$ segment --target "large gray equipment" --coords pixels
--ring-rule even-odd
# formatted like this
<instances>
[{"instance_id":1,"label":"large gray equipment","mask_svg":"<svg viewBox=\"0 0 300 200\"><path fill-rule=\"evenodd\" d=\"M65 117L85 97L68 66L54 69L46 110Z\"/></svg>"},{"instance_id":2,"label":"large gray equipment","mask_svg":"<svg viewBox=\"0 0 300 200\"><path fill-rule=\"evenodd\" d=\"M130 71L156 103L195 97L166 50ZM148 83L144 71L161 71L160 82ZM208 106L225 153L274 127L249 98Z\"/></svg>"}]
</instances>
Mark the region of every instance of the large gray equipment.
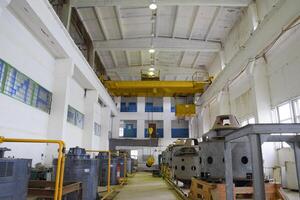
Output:
<instances>
[{"instance_id":1,"label":"large gray equipment","mask_svg":"<svg viewBox=\"0 0 300 200\"><path fill-rule=\"evenodd\" d=\"M213 140L209 141L200 143L199 148L200 178L205 179L217 181L224 181L225 177L225 171L224 148L224 141L220 140ZM244 180L252 178L251 161L250 151L250 147L249 143L243 142L237 142L233 144L232 150L232 154L233 164L232 162L233 170L233 176L235 180Z\"/></svg>"},{"instance_id":2,"label":"large gray equipment","mask_svg":"<svg viewBox=\"0 0 300 200\"><path fill-rule=\"evenodd\" d=\"M180 140L175 141L175 143L169 145L166 150L162 152L162 163L166 165L171 168L172 166L172 162L174 149L176 149L176 148L181 146L185 144L184 143L185 141L180 139Z\"/></svg>"},{"instance_id":3,"label":"large gray equipment","mask_svg":"<svg viewBox=\"0 0 300 200\"><path fill-rule=\"evenodd\" d=\"M127 173L131 174L133 171L133 160L131 158L127 158L127 164L126 162L127 169Z\"/></svg>"},{"instance_id":4,"label":"large gray equipment","mask_svg":"<svg viewBox=\"0 0 300 200\"><path fill-rule=\"evenodd\" d=\"M203 136L203 142L199 143L199 148L200 178L213 181L224 181L225 177L225 171L224 148L224 137L229 134L233 131L239 128L239 124L234 116L230 115L224 115L222 116L218 116L212 130L207 133ZM234 180L248 180L252 178L251 155L250 150L250 146L248 142L244 140L240 140L233 143L232 148L232 158L233 176Z\"/></svg>"},{"instance_id":5,"label":"large gray equipment","mask_svg":"<svg viewBox=\"0 0 300 200\"><path fill-rule=\"evenodd\" d=\"M104 153L100 152L96 158L99 160L99 180L98 185L101 186L105 186L107 185L108 167L108 153ZM110 184L112 185L116 185L118 184L117 175L117 163L118 163L116 158L111 158L110 169Z\"/></svg>"},{"instance_id":6,"label":"large gray equipment","mask_svg":"<svg viewBox=\"0 0 300 200\"><path fill-rule=\"evenodd\" d=\"M99 165L99 161L96 159L91 159L84 149L77 147L73 148L70 148L68 154L66 155L64 175L64 182L81 182L83 190L82 193L82 200L97 200L97 194ZM77 194L71 194L66 196L66 200L77 200ZM57 159L54 159L53 163L54 165L54 169L56 169Z\"/></svg>"},{"instance_id":7,"label":"large gray equipment","mask_svg":"<svg viewBox=\"0 0 300 200\"><path fill-rule=\"evenodd\" d=\"M121 172L119 173L121 174L117 177L123 178L125 174L125 172L124 174L125 170L124 166L125 164L124 160L124 156L118 156L117 159L117 163L118 161L117 166L117 171Z\"/></svg>"},{"instance_id":8,"label":"large gray equipment","mask_svg":"<svg viewBox=\"0 0 300 200\"><path fill-rule=\"evenodd\" d=\"M31 165L32 160L28 159L20 159L4 158L4 152L10 150L6 148L0 148L0 200L26 200L27 198L27 194L28 182L30 177L30 173Z\"/></svg>"},{"instance_id":9,"label":"large gray equipment","mask_svg":"<svg viewBox=\"0 0 300 200\"><path fill-rule=\"evenodd\" d=\"M187 186L190 185L191 179L192 177L196 177L199 176L199 164L198 145L198 141L195 139L187 139L184 145L177 146L173 148L172 165L172 169L175 180L176 179L184 183L186 187ZM191 144L193 140L194 144Z\"/></svg>"}]
</instances>

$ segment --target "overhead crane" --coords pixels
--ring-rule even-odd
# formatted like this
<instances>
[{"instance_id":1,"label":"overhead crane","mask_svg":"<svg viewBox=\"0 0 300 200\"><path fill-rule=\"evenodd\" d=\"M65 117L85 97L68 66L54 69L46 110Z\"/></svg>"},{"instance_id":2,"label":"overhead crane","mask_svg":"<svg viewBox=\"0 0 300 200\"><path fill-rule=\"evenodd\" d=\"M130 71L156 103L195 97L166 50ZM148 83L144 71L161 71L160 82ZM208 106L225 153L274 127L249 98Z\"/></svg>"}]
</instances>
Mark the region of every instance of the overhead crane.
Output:
<instances>
[{"instance_id":1,"label":"overhead crane","mask_svg":"<svg viewBox=\"0 0 300 200\"><path fill-rule=\"evenodd\" d=\"M105 81L104 84L107 89L112 96L124 96L128 97L132 96L141 97L165 97L188 96L192 96L198 93L203 93L207 87L211 84L211 79L206 81Z\"/></svg>"}]
</instances>

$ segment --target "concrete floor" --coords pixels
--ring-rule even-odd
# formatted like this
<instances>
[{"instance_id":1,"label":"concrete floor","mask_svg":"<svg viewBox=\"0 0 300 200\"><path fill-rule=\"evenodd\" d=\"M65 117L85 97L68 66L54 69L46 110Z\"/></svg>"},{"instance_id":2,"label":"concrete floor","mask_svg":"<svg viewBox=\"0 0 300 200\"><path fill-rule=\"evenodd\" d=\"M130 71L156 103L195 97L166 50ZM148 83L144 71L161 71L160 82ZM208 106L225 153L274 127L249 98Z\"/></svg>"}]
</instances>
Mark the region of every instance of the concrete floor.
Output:
<instances>
[{"instance_id":1,"label":"concrete floor","mask_svg":"<svg viewBox=\"0 0 300 200\"><path fill-rule=\"evenodd\" d=\"M151 173L143 172L137 172L134 177L128 179L128 184L124 186L117 196L113 199L116 200L154 200L152 199L159 200L178 200L180 199L176 194L174 190L168 185L166 184L162 178L159 178L153 177Z\"/></svg>"}]
</instances>

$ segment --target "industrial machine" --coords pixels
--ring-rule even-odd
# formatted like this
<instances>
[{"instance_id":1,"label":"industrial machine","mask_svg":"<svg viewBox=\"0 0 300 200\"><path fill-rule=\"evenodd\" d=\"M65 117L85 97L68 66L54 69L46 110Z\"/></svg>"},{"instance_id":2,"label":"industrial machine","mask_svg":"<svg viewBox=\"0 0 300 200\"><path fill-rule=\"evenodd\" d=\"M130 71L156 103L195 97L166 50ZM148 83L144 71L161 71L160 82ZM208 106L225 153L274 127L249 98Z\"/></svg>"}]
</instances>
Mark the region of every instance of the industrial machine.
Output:
<instances>
[{"instance_id":1,"label":"industrial machine","mask_svg":"<svg viewBox=\"0 0 300 200\"><path fill-rule=\"evenodd\" d=\"M82 182L82 189L83 187L82 196L82 200L96 200L97 198L98 177L99 171L99 161L96 159L91 159L84 149L77 147L73 148L70 148L68 153L66 154L64 178L64 182ZM70 194L66 196L66 200L77 200L76 194ZM54 169L56 169L57 159L53 160Z\"/></svg>"},{"instance_id":2,"label":"industrial machine","mask_svg":"<svg viewBox=\"0 0 300 200\"><path fill-rule=\"evenodd\" d=\"M126 173L125 170L124 166L125 164L124 156L119 156L115 158L117 159L117 176L118 178L123 177L124 177L125 173Z\"/></svg>"},{"instance_id":3,"label":"industrial machine","mask_svg":"<svg viewBox=\"0 0 300 200\"><path fill-rule=\"evenodd\" d=\"M108 167L108 153L104 152L100 152L96 158L97 160L98 158L99 166L99 180L98 185L101 186L107 186ZM117 175L117 165L118 161L117 158L113 157L111 158L110 169L110 184L112 185L116 185L118 184Z\"/></svg>"},{"instance_id":4,"label":"industrial machine","mask_svg":"<svg viewBox=\"0 0 300 200\"><path fill-rule=\"evenodd\" d=\"M127 169L127 173L131 173L130 174L133 172L133 160L131 158L127 158L127 164L126 162Z\"/></svg>"},{"instance_id":5,"label":"industrial machine","mask_svg":"<svg viewBox=\"0 0 300 200\"><path fill-rule=\"evenodd\" d=\"M184 184L187 188L190 184L191 180L192 177L196 177L199 176L199 157L198 150L199 152L198 144L198 140L196 139L187 139L184 145L175 146L173 149L172 162L172 170L174 175L174 179L178 180L184 183Z\"/></svg>"},{"instance_id":6,"label":"industrial machine","mask_svg":"<svg viewBox=\"0 0 300 200\"><path fill-rule=\"evenodd\" d=\"M169 145L166 150L162 152L162 164L165 165L166 165L171 168L172 167L172 163L173 149L176 147L184 145L184 140L178 140L176 141L172 144Z\"/></svg>"},{"instance_id":7,"label":"industrial machine","mask_svg":"<svg viewBox=\"0 0 300 200\"><path fill-rule=\"evenodd\" d=\"M224 137L229 134L233 131L239 128L239 124L235 117L231 115L225 115L221 116L217 116L215 123L211 131L210 131L203 136L203 140L199 145L199 162L200 178L206 180L216 182L220 182L225 180L225 165L224 154L225 150ZM233 176L234 180L248 180L252 179L251 154L250 150L250 146L248 142L244 140L234 141L232 148L232 158Z\"/></svg>"},{"instance_id":8,"label":"industrial machine","mask_svg":"<svg viewBox=\"0 0 300 200\"><path fill-rule=\"evenodd\" d=\"M211 182L224 182L225 178L225 162L224 158L225 148L225 144L224 137L233 131L239 128L239 124L235 117L231 115L222 115L217 117L213 127L209 132L203 135L202 140L199 144L196 139L179 140L175 143L168 146L166 150L162 152L162 164L164 168L171 169L170 174L171 178L181 181L188 186L193 176L203 180ZM250 146L246 139L233 142L232 149L232 156L233 176L234 180L239 180L239 183L244 184L248 182L252 179L252 174Z\"/></svg>"},{"instance_id":9,"label":"industrial machine","mask_svg":"<svg viewBox=\"0 0 300 200\"><path fill-rule=\"evenodd\" d=\"M4 148L0 148L0 199L6 200L26 200L27 198L27 193L28 183L30 176L31 162L33 161L30 159L22 159L4 158L4 153L5 151L9 151L11 149Z\"/></svg>"}]
</instances>

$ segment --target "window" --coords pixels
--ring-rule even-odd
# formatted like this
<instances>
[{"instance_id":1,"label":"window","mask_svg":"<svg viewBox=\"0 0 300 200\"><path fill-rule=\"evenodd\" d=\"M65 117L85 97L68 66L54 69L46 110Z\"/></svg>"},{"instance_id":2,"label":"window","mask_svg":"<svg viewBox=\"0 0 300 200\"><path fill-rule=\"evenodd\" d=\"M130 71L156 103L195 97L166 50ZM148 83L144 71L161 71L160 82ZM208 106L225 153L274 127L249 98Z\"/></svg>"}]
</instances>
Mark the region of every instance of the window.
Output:
<instances>
[{"instance_id":1,"label":"window","mask_svg":"<svg viewBox=\"0 0 300 200\"><path fill-rule=\"evenodd\" d=\"M291 108L290 103L285 103L285 104L278 106L278 111L279 123L292 123L293 121Z\"/></svg>"},{"instance_id":2,"label":"window","mask_svg":"<svg viewBox=\"0 0 300 200\"><path fill-rule=\"evenodd\" d=\"M37 108L45 112L50 113L51 106L52 96L51 92L50 92L32 80L24 74L20 72L11 66L7 63L0 59L0 92L26 104Z\"/></svg>"},{"instance_id":3,"label":"window","mask_svg":"<svg viewBox=\"0 0 300 200\"><path fill-rule=\"evenodd\" d=\"M131 150L130 154L132 159L138 159L138 150Z\"/></svg>"},{"instance_id":4,"label":"window","mask_svg":"<svg viewBox=\"0 0 300 200\"><path fill-rule=\"evenodd\" d=\"M296 123L300 123L300 99L296 99L298 100L293 101L293 105L294 113L295 116L294 117Z\"/></svg>"},{"instance_id":5,"label":"window","mask_svg":"<svg viewBox=\"0 0 300 200\"><path fill-rule=\"evenodd\" d=\"M121 127L119 129L119 137L124 137L124 129L125 128Z\"/></svg>"},{"instance_id":6,"label":"window","mask_svg":"<svg viewBox=\"0 0 300 200\"><path fill-rule=\"evenodd\" d=\"M94 122L94 133L96 136L100 136L101 131L101 127L98 123Z\"/></svg>"},{"instance_id":7,"label":"window","mask_svg":"<svg viewBox=\"0 0 300 200\"><path fill-rule=\"evenodd\" d=\"M68 106L68 108L67 121L72 124L82 129L84 128L84 115L72 107L70 106Z\"/></svg>"},{"instance_id":8,"label":"window","mask_svg":"<svg viewBox=\"0 0 300 200\"><path fill-rule=\"evenodd\" d=\"M288 101L272 109L272 117L273 123L300 123L300 98L297 99ZM276 147L280 148L285 147L289 147L289 145L288 144L284 142L279 142L281 143L276 143L279 145ZM296 133L290 133L287 135L294 135L298 133ZM281 133L284 134L288 134L286 133Z\"/></svg>"}]
</instances>

